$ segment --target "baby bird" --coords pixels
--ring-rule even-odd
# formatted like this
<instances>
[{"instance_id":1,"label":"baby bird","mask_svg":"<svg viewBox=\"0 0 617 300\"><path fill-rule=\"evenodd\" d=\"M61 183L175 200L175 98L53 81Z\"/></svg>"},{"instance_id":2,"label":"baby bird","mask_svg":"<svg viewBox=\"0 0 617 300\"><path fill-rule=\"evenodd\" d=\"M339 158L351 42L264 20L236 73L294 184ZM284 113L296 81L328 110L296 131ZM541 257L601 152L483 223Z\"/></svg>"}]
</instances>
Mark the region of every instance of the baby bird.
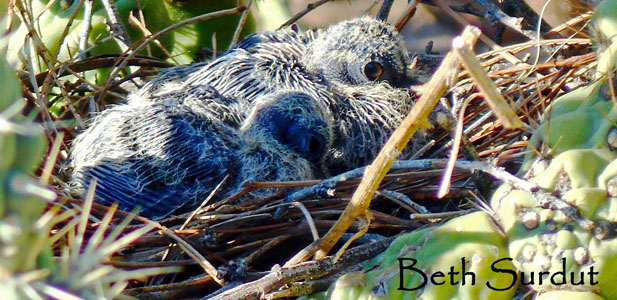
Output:
<instances>
[{"instance_id":1,"label":"baby bird","mask_svg":"<svg viewBox=\"0 0 617 300\"><path fill-rule=\"evenodd\" d=\"M301 34L288 29L251 35L236 47L209 63L201 63L167 69L141 89L134 97L147 101L157 90L179 89L206 84L211 85L223 95L235 99L241 99L250 105L263 94L282 89L302 91L324 104L334 120L334 143L323 162L328 174L333 175L367 164L373 159L392 131L396 128L413 105L415 98L409 87L417 82L408 69L411 63L403 41L392 26L370 17L364 17L336 24L326 30ZM413 152L418 144L412 141L408 151Z\"/></svg>"},{"instance_id":2,"label":"baby bird","mask_svg":"<svg viewBox=\"0 0 617 300\"><path fill-rule=\"evenodd\" d=\"M321 178L367 164L372 160L413 104L414 98L408 87L415 82L408 70L410 61L402 40L390 25L368 17L338 23L326 30L301 34L288 30L254 34L214 61L170 68L162 72L137 92L129 96L127 104L118 105L106 110L94 120L93 125L75 139L71 155L74 182L84 190L93 178L97 180L97 199L104 203L120 202L120 209L143 208L142 215L154 218L166 216L180 207L192 207L205 197L228 175L227 181L217 195L226 196L238 191L244 183L251 181L283 181Z\"/></svg>"},{"instance_id":3,"label":"baby bird","mask_svg":"<svg viewBox=\"0 0 617 300\"><path fill-rule=\"evenodd\" d=\"M194 207L225 178L229 176L219 193L225 196L239 191L243 184L252 181L277 181L304 180L316 177L315 162L325 155L331 141L331 121L320 103L303 93L295 91L280 91L260 98L249 115L237 110L238 106L205 84L188 90L171 92L159 95L164 99L153 103L133 102L115 106L106 110L94 120L94 124L76 138L72 152L73 176L75 183L82 188L87 187L92 179L96 178L96 199L106 205L118 201L120 209L130 210L138 206L142 208L140 215L157 219L168 215L182 207Z\"/></svg>"}]
</instances>

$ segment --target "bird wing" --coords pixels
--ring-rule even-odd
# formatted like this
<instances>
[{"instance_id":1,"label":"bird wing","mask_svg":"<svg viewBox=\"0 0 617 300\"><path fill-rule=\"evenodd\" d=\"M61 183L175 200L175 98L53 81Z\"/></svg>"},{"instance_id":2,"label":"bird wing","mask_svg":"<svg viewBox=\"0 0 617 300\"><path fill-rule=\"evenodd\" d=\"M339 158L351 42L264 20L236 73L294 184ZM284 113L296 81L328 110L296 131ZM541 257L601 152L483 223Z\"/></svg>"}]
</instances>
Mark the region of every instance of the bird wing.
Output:
<instances>
[{"instance_id":1,"label":"bird wing","mask_svg":"<svg viewBox=\"0 0 617 300\"><path fill-rule=\"evenodd\" d=\"M144 216L165 216L185 205L187 201L198 201L200 197L210 193L207 189L215 186L227 175L237 170L235 155L239 147L236 130L203 113L208 108L201 107L201 112L194 107L180 104L170 108L158 103L154 105L123 105L115 108L117 114L127 114L120 125L113 130L108 130L105 135L114 142L108 144L115 148L107 153L104 149L98 149L96 160L78 170L78 180L87 185L91 178L97 178L97 197L101 202L109 204L118 201L120 209L128 210L141 205ZM88 149L87 145L80 146Z\"/></svg>"}]
</instances>

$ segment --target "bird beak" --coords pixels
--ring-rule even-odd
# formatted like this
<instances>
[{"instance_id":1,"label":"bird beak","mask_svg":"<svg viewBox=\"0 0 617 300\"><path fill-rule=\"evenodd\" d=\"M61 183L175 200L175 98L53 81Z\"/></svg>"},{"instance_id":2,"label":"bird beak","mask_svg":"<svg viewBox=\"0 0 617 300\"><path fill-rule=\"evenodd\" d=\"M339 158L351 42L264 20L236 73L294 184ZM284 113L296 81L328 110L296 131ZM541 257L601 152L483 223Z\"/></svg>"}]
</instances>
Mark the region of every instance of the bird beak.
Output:
<instances>
[{"instance_id":1,"label":"bird beak","mask_svg":"<svg viewBox=\"0 0 617 300\"><path fill-rule=\"evenodd\" d=\"M408 67L404 75L401 76L391 83L392 86L398 88L410 88L413 86L422 84L423 83L418 80L417 75L412 67Z\"/></svg>"}]
</instances>

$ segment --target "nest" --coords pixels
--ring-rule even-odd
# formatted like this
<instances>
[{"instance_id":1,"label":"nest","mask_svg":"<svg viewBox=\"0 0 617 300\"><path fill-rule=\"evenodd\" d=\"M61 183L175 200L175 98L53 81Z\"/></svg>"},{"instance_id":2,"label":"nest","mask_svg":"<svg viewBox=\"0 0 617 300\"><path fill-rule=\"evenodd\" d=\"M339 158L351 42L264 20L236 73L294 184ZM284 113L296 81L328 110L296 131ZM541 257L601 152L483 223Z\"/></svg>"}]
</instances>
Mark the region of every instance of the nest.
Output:
<instances>
[{"instance_id":1,"label":"nest","mask_svg":"<svg viewBox=\"0 0 617 300\"><path fill-rule=\"evenodd\" d=\"M169 299L215 295L247 281L242 293L227 297L235 299L268 295L269 299L302 295L326 289L338 274L361 266L363 262L384 250L396 235L439 223L452 217L480 209L487 209L486 200L499 182L484 173L472 171L468 168L454 167L449 178L450 192L441 200L435 196L440 187L452 144L455 123L462 121L464 132L460 140L459 160L488 162L515 173L528 150L527 139L538 125L541 116L554 99L588 82L595 62L590 40L581 30L590 13L546 32L543 36L551 38L503 47L477 56L489 76L526 126L521 129L507 129L486 104L474 81L466 71L460 72L455 85L441 98L457 122L437 122L442 126L430 131L431 140L415 160L396 162L383 180L369 206L370 224L363 219L356 220L330 253L336 253L356 232L368 230L361 238L355 239L338 260L310 260L302 264L281 268L291 258L331 229L348 204L362 179L364 169L354 170L329 179L298 182L252 182L241 193L219 202L211 202L206 198L196 211L170 217L156 222L94 203L90 212L90 221L85 231L86 237L92 236L100 226L106 225L108 234L128 217L134 219L123 230L129 232L149 224L155 228L134 243L116 252L107 264L128 270L150 267L181 267L176 272L152 277L145 281L132 282L123 294L139 298ZM39 107L50 108L61 98L67 100L58 116L41 113L40 120L47 123L47 133L51 146L47 160L55 160L56 170L52 175L52 185L61 197L55 206L60 212L82 208L85 202L65 189L68 178L63 168L72 140L76 134L75 128L61 125L70 121L74 124L86 124L88 111L102 109L127 94L126 83L134 79L156 74L158 69L169 65L154 58L140 57L124 60L126 64L138 67L109 80L105 86L94 86L79 79L71 82L62 79L62 75L116 65L125 58L112 55L87 58L80 61L59 62L52 71L31 75L26 69L22 79L29 110ZM417 57L417 67L431 75L440 59L440 55L422 54ZM238 204L232 200L257 189L270 189L274 191L268 198L257 198ZM66 239L58 239L55 251L59 254ZM110 211L114 214L109 223L102 221ZM34 92L32 77L38 82L39 93ZM538 61L533 61L537 51L542 54ZM55 230L62 228L66 221L57 224ZM222 281L227 282L223 288L218 284ZM568 36L573 29L578 34Z\"/></svg>"}]
</instances>

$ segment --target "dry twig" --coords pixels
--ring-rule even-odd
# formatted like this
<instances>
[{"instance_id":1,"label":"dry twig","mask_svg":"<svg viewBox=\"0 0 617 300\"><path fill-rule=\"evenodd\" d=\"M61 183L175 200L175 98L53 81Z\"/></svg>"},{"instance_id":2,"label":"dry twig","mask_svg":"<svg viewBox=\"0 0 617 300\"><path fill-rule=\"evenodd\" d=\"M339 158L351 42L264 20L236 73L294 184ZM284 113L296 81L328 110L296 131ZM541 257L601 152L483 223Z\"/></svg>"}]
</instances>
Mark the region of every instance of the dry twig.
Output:
<instances>
[{"instance_id":1,"label":"dry twig","mask_svg":"<svg viewBox=\"0 0 617 300\"><path fill-rule=\"evenodd\" d=\"M368 221L370 217L367 208L375 192L392 164L419 128L426 126L426 118L435 106L441 96L452 84L458 69L458 63L454 54L449 52L431 80L422 89L422 95L411 111L405 118L402 123L394 132L373 163L367 168L363 179L347 207L337 222L324 238L303 250L287 262L286 266L294 265L315 254L317 259L323 258L346 231L354 220L361 216ZM461 35L473 43L479 34L478 30L468 26ZM339 258L344 248L337 256Z\"/></svg>"}]
</instances>

